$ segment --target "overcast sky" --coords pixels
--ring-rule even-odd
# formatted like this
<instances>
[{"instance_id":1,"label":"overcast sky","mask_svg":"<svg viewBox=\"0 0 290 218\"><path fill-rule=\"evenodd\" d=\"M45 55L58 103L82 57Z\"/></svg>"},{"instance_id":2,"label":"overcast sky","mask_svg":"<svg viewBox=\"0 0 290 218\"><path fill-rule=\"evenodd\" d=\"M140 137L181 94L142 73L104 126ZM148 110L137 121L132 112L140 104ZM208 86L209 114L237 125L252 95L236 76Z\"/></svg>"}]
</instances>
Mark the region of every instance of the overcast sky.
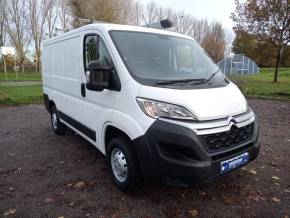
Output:
<instances>
[{"instance_id":1,"label":"overcast sky","mask_svg":"<svg viewBox=\"0 0 290 218\"><path fill-rule=\"evenodd\" d=\"M206 18L210 21L214 21L213 20L222 22L223 26L227 29L231 30L233 26L233 23L230 17L231 12L233 12L235 8L234 0L155 0L155 2L165 7L170 7L176 10L184 11L198 18ZM153 0L139 0L141 1L145 4L152 1Z\"/></svg>"}]
</instances>

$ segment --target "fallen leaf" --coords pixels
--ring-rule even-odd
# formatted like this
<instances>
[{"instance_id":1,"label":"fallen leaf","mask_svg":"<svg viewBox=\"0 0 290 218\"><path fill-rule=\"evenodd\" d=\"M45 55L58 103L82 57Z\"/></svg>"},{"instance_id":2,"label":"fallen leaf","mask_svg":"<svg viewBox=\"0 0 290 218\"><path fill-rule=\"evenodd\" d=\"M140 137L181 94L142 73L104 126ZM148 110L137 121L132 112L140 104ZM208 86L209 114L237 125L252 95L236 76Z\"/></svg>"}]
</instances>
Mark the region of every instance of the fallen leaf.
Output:
<instances>
[{"instance_id":1,"label":"fallen leaf","mask_svg":"<svg viewBox=\"0 0 290 218\"><path fill-rule=\"evenodd\" d=\"M15 155L17 154L9 153L8 156L13 157L17 156Z\"/></svg>"},{"instance_id":2,"label":"fallen leaf","mask_svg":"<svg viewBox=\"0 0 290 218\"><path fill-rule=\"evenodd\" d=\"M278 198L278 197L274 197L272 198L273 202L278 203L282 201Z\"/></svg>"},{"instance_id":3,"label":"fallen leaf","mask_svg":"<svg viewBox=\"0 0 290 218\"><path fill-rule=\"evenodd\" d=\"M77 183L73 186L76 188L82 188L80 187L84 186L85 182L84 184L84 181L82 181Z\"/></svg>"},{"instance_id":4,"label":"fallen leaf","mask_svg":"<svg viewBox=\"0 0 290 218\"><path fill-rule=\"evenodd\" d=\"M74 184L69 183L71 184L67 184L66 188L67 187L70 187Z\"/></svg>"},{"instance_id":5,"label":"fallen leaf","mask_svg":"<svg viewBox=\"0 0 290 218\"><path fill-rule=\"evenodd\" d=\"M16 211L16 209L15 208L12 208L8 209L8 210L4 212L4 216L6 216L13 215Z\"/></svg>"},{"instance_id":6,"label":"fallen leaf","mask_svg":"<svg viewBox=\"0 0 290 218\"><path fill-rule=\"evenodd\" d=\"M194 217L198 215L198 211L195 209L191 209L188 211L191 217Z\"/></svg>"},{"instance_id":7,"label":"fallen leaf","mask_svg":"<svg viewBox=\"0 0 290 218\"><path fill-rule=\"evenodd\" d=\"M50 198L44 200L46 201L44 202L49 203L53 201L54 200Z\"/></svg>"},{"instance_id":8,"label":"fallen leaf","mask_svg":"<svg viewBox=\"0 0 290 218\"><path fill-rule=\"evenodd\" d=\"M256 170L245 168L247 167L242 167L241 169L246 171L250 173L251 174L256 175L257 174Z\"/></svg>"},{"instance_id":9,"label":"fallen leaf","mask_svg":"<svg viewBox=\"0 0 290 218\"><path fill-rule=\"evenodd\" d=\"M289 193L290 193L290 190L285 189L284 192Z\"/></svg>"},{"instance_id":10,"label":"fallen leaf","mask_svg":"<svg viewBox=\"0 0 290 218\"><path fill-rule=\"evenodd\" d=\"M233 202L233 198L228 196L223 195L222 198L223 198L223 202L226 204L232 204Z\"/></svg>"},{"instance_id":11,"label":"fallen leaf","mask_svg":"<svg viewBox=\"0 0 290 218\"><path fill-rule=\"evenodd\" d=\"M255 175L257 174L256 170L249 170L249 174L250 173L254 175Z\"/></svg>"},{"instance_id":12,"label":"fallen leaf","mask_svg":"<svg viewBox=\"0 0 290 218\"><path fill-rule=\"evenodd\" d=\"M206 192L202 190L200 190L198 191L201 196L205 196L206 194Z\"/></svg>"},{"instance_id":13,"label":"fallen leaf","mask_svg":"<svg viewBox=\"0 0 290 218\"><path fill-rule=\"evenodd\" d=\"M74 204L73 202L70 202L69 205L70 206L72 207Z\"/></svg>"},{"instance_id":14,"label":"fallen leaf","mask_svg":"<svg viewBox=\"0 0 290 218\"><path fill-rule=\"evenodd\" d=\"M279 165L274 162L270 162L270 165L273 167L278 167Z\"/></svg>"},{"instance_id":15,"label":"fallen leaf","mask_svg":"<svg viewBox=\"0 0 290 218\"><path fill-rule=\"evenodd\" d=\"M265 200L265 198L259 194L263 193L262 192L257 190L256 191L254 190L250 191L249 191L248 195L250 196L248 197L249 199L257 202L261 200Z\"/></svg>"},{"instance_id":16,"label":"fallen leaf","mask_svg":"<svg viewBox=\"0 0 290 218\"><path fill-rule=\"evenodd\" d=\"M272 179L276 180L280 180L280 178L276 176L272 176Z\"/></svg>"}]
</instances>

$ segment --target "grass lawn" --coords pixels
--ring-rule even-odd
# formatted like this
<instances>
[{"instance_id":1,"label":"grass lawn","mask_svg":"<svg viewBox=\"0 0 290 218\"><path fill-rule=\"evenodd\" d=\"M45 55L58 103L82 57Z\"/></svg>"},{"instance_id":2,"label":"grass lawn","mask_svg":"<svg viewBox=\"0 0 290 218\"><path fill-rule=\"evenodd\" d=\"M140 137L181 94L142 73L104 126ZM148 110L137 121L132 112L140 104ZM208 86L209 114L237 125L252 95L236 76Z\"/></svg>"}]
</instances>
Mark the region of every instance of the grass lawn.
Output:
<instances>
[{"instance_id":1,"label":"grass lawn","mask_svg":"<svg viewBox=\"0 0 290 218\"><path fill-rule=\"evenodd\" d=\"M280 69L279 74L279 83L273 83L274 69L270 68L266 69L261 69L260 74L256 75L242 76L231 76L230 79L238 85L246 96L252 96L264 98L290 100L290 68L285 68ZM42 84L35 84L27 82L23 82L15 84L1 85L5 80L5 76L4 73L0 73L0 105L17 105L37 103L42 103ZM19 81L41 81L41 75L33 73L19 73ZM8 73L10 80L14 80L15 73Z\"/></svg>"},{"instance_id":2,"label":"grass lawn","mask_svg":"<svg viewBox=\"0 0 290 218\"><path fill-rule=\"evenodd\" d=\"M256 75L242 76L231 76L230 79L238 85L244 93L244 94L248 96L252 96L264 98L279 99L290 100L290 68L281 68L279 71L279 83L273 83L274 75L274 68L260 68L260 74Z\"/></svg>"},{"instance_id":3,"label":"grass lawn","mask_svg":"<svg viewBox=\"0 0 290 218\"><path fill-rule=\"evenodd\" d=\"M28 86L0 86L0 105L14 105L31 104L35 104L42 103L42 85L32 85Z\"/></svg>"},{"instance_id":4,"label":"grass lawn","mask_svg":"<svg viewBox=\"0 0 290 218\"><path fill-rule=\"evenodd\" d=\"M18 80L21 81L41 81L41 74L39 73L34 73L28 72L23 73L19 72L18 75ZM7 75L8 81L16 81L16 74L13 72L8 72ZM6 77L4 72L0 72L0 81L6 81Z\"/></svg>"}]
</instances>

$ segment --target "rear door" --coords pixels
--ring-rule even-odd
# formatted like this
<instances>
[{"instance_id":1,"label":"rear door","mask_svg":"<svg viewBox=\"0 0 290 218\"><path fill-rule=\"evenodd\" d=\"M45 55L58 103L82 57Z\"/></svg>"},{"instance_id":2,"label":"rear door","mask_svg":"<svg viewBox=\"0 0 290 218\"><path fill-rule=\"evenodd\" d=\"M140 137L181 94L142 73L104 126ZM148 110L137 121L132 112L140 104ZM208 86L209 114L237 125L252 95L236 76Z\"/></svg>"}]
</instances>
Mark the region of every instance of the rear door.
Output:
<instances>
[{"instance_id":1,"label":"rear door","mask_svg":"<svg viewBox=\"0 0 290 218\"><path fill-rule=\"evenodd\" d=\"M97 32L85 32L83 36L83 69L80 75L82 98L83 96L83 107L82 112L84 121L86 125L84 130L90 139L94 141L97 147L100 147L102 140L101 138L102 134L102 130L104 123L109 121L113 114L114 102L116 91L105 89L102 91L93 91L86 89L84 85L86 81L85 73L88 65L90 62L105 58L109 60L113 63L112 56L110 51L104 38Z\"/></svg>"}]
</instances>

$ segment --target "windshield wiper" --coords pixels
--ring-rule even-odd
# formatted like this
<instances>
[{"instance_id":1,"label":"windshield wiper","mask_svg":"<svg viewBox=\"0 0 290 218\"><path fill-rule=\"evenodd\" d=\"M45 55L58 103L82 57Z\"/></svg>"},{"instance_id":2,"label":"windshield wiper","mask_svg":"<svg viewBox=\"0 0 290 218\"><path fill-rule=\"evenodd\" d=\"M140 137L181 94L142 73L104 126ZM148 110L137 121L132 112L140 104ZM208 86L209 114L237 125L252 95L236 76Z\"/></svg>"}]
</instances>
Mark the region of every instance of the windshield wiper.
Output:
<instances>
[{"instance_id":1,"label":"windshield wiper","mask_svg":"<svg viewBox=\"0 0 290 218\"><path fill-rule=\"evenodd\" d=\"M204 79L186 79L182 80L172 80L163 82L159 82L155 84L158 85L170 85L180 83L187 83L195 81L199 81L200 82L206 80Z\"/></svg>"},{"instance_id":2,"label":"windshield wiper","mask_svg":"<svg viewBox=\"0 0 290 218\"><path fill-rule=\"evenodd\" d=\"M209 78L204 80L197 83L195 84L201 84L210 82L212 79L213 77L214 79L215 75L221 70L217 70L216 72L212 74Z\"/></svg>"}]
</instances>

